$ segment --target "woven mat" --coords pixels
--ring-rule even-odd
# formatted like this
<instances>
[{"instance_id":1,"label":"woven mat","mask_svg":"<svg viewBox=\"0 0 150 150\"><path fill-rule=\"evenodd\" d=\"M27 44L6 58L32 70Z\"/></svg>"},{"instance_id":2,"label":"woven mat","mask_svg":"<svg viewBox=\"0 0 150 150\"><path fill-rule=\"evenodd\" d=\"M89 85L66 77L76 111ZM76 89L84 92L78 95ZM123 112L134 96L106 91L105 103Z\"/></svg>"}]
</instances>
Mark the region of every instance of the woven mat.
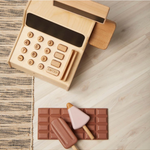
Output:
<instances>
[{"instance_id":1,"label":"woven mat","mask_svg":"<svg viewBox=\"0 0 150 150\"><path fill-rule=\"evenodd\" d=\"M4 0L0 0L0 149L16 149L14 150L21 149L32 149L32 130L33 96L33 78L30 76L22 72L15 69L10 68L7 63L8 56L12 48L16 38L19 32L22 22L23 11L27 2L28 1L15 1L17 0L10 1Z\"/></svg>"}]
</instances>

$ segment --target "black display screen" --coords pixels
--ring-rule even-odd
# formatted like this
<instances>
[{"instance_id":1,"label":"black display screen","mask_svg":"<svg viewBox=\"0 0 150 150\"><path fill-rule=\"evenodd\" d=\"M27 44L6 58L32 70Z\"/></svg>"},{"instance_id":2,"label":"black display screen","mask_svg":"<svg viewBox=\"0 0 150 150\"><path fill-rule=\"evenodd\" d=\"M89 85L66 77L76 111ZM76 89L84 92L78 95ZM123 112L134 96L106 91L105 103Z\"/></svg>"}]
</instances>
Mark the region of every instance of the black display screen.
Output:
<instances>
[{"instance_id":1,"label":"black display screen","mask_svg":"<svg viewBox=\"0 0 150 150\"><path fill-rule=\"evenodd\" d=\"M81 34L69 29L58 24L52 22L48 20L42 18L33 14L29 13L27 15L26 25L37 30L45 33L59 39L76 46L79 47L81 47L83 43L85 38L84 35Z\"/></svg>"}]
</instances>

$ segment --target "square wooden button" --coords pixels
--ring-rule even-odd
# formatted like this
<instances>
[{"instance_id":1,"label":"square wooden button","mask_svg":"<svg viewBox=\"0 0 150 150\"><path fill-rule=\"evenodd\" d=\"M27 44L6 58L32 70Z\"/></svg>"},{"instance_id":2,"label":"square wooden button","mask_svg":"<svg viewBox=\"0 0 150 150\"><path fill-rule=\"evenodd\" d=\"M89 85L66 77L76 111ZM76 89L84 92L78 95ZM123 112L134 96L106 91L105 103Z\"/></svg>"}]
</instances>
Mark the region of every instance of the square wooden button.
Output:
<instances>
[{"instance_id":1,"label":"square wooden button","mask_svg":"<svg viewBox=\"0 0 150 150\"><path fill-rule=\"evenodd\" d=\"M68 48L67 46L60 44L59 44L57 48L57 49L61 51L66 52Z\"/></svg>"},{"instance_id":2,"label":"square wooden button","mask_svg":"<svg viewBox=\"0 0 150 150\"><path fill-rule=\"evenodd\" d=\"M64 54L57 52L55 52L54 57L58 59L63 60L64 56Z\"/></svg>"},{"instance_id":3,"label":"square wooden button","mask_svg":"<svg viewBox=\"0 0 150 150\"><path fill-rule=\"evenodd\" d=\"M58 68L62 65L61 64L59 61L53 60L51 62L52 67L53 66Z\"/></svg>"}]
</instances>

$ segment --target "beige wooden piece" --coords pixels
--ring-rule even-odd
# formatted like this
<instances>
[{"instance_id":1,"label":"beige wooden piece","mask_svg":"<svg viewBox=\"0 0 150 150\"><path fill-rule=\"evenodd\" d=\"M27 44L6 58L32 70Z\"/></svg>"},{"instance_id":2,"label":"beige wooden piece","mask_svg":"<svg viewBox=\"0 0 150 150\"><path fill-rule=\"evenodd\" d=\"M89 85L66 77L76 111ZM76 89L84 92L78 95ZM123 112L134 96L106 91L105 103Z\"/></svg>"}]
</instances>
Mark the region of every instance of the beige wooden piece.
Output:
<instances>
[{"instance_id":1,"label":"beige wooden piece","mask_svg":"<svg viewBox=\"0 0 150 150\"><path fill-rule=\"evenodd\" d=\"M44 69L44 66L41 62L38 66L38 67L40 70Z\"/></svg>"},{"instance_id":2,"label":"beige wooden piece","mask_svg":"<svg viewBox=\"0 0 150 150\"><path fill-rule=\"evenodd\" d=\"M41 61L44 62L46 62L48 59L48 57L44 55L41 57Z\"/></svg>"},{"instance_id":3,"label":"beige wooden piece","mask_svg":"<svg viewBox=\"0 0 150 150\"><path fill-rule=\"evenodd\" d=\"M83 128L86 132L92 141L94 138L94 137L87 127L88 126L84 125Z\"/></svg>"},{"instance_id":4,"label":"beige wooden piece","mask_svg":"<svg viewBox=\"0 0 150 150\"><path fill-rule=\"evenodd\" d=\"M31 55L33 58L37 57L37 52L33 51L31 54Z\"/></svg>"},{"instance_id":5,"label":"beige wooden piece","mask_svg":"<svg viewBox=\"0 0 150 150\"><path fill-rule=\"evenodd\" d=\"M108 20L106 20L105 23L106 24L96 23L90 38L89 40L89 44L100 49L105 50L108 46L110 42L111 39L116 27L116 23L112 21Z\"/></svg>"},{"instance_id":6,"label":"beige wooden piece","mask_svg":"<svg viewBox=\"0 0 150 150\"><path fill-rule=\"evenodd\" d=\"M57 48L59 50L63 52L66 52L68 48L67 46L60 44L59 44Z\"/></svg>"},{"instance_id":7,"label":"beige wooden piece","mask_svg":"<svg viewBox=\"0 0 150 150\"><path fill-rule=\"evenodd\" d=\"M26 53L27 51L28 50L24 47L21 49L22 53Z\"/></svg>"},{"instance_id":8,"label":"beige wooden piece","mask_svg":"<svg viewBox=\"0 0 150 150\"><path fill-rule=\"evenodd\" d=\"M63 60L64 56L64 54L57 52L55 52L54 57L58 59Z\"/></svg>"},{"instance_id":9,"label":"beige wooden piece","mask_svg":"<svg viewBox=\"0 0 150 150\"><path fill-rule=\"evenodd\" d=\"M74 144L72 147L73 150L78 150L78 149Z\"/></svg>"},{"instance_id":10,"label":"beige wooden piece","mask_svg":"<svg viewBox=\"0 0 150 150\"><path fill-rule=\"evenodd\" d=\"M42 1L38 0L40 1L30 1L27 6L24 15L22 28L19 34L9 59L8 61L11 67L13 67L35 76L40 78L46 81L56 85L67 90L69 89L71 83L76 70L83 54L94 26L95 22L91 20L84 18L80 18L76 15L53 6L53 2L51 1ZM32 13L51 21L73 30L84 35L85 37L82 47L77 47L43 33L36 30L27 26L26 26L25 22L27 13ZM54 55L55 52L62 52L58 49L60 49L63 51L64 57L63 61L62 59L60 68L55 69L50 65L52 60L55 58ZM22 54L24 58L23 61L18 61L17 57L21 54L20 52L23 46L27 48L27 52L24 54ZM31 59L31 55L33 46L37 53L37 57ZM48 47L51 49L51 53L46 55L45 56L44 49ZM34 36L28 40L28 33L31 32L35 35ZM38 44L39 36L42 36L44 40ZM43 63L44 67L42 70L37 66L41 63ZM70 61L72 57L77 59ZM63 75L65 77L65 81L62 80ZM52 72L56 72L56 75L52 74ZM76 57L76 53L78 53L78 57ZM51 67L50 71L46 71ZM26 40L25 44L22 43ZM75 53L73 52L76 51Z\"/></svg>"},{"instance_id":11,"label":"beige wooden piece","mask_svg":"<svg viewBox=\"0 0 150 150\"><path fill-rule=\"evenodd\" d=\"M83 1L75 1L55 0L62 4L73 7L77 9L82 10L89 13L93 14L93 15L101 17L105 19L105 22L103 23L96 22L96 23L90 38L89 40L89 44L93 46L101 49L104 50L108 47L109 44L116 27L116 23L112 21L106 19L107 16L109 11L109 7L105 6L89 0Z\"/></svg>"},{"instance_id":12,"label":"beige wooden piece","mask_svg":"<svg viewBox=\"0 0 150 150\"><path fill-rule=\"evenodd\" d=\"M23 61L24 59L25 58L21 55L19 55L18 58L19 61Z\"/></svg>"},{"instance_id":13,"label":"beige wooden piece","mask_svg":"<svg viewBox=\"0 0 150 150\"><path fill-rule=\"evenodd\" d=\"M30 46L30 40L26 39L24 42L24 45L28 46L29 44ZM35 47L36 47L36 46L35 45Z\"/></svg>"},{"instance_id":14,"label":"beige wooden piece","mask_svg":"<svg viewBox=\"0 0 150 150\"><path fill-rule=\"evenodd\" d=\"M54 60L52 60L51 63L51 65L55 67L60 68L61 64L61 62Z\"/></svg>"},{"instance_id":15,"label":"beige wooden piece","mask_svg":"<svg viewBox=\"0 0 150 150\"><path fill-rule=\"evenodd\" d=\"M71 108L73 105L71 103L67 103L66 105L67 109Z\"/></svg>"},{"instance_id":16,"label":"beige wooden piece","mask_svg":"<svg viewBox=\"0 0 150 150\"><path fill-rule=\"evenodd\" d=\"M48 54L52 51L48 48L45 48L44 52L46 53L44 54Z\"/></svg>"},{"instance_id":17,"label":"beige wooden piece","mask_svg":"<svg viewBox=\"0 0 150 150\"><path fill-rule=\"evenodd\" d=\"M60 74L59 70L49 67L48 66L46 71L51 74L57 76Z\"/></svg>"},{"instance_id":18,"label":"beige wooden piece","mask_svg":"<svg viewBox=\"0 0 150 150\"><path fill-rule=\"evenodd\" d=\"M38 50L41 48L40 43L39 45L38 43L34 45L34 47L37 51Z\"/></svg>"},{"instance_id":19,"label":"beige wooden piece","mask_svg":"<svg viewBox=\"0 0 150 150\"><path fill-rule=\"evenodd\" d=\"M72 67L74 62L76 58L78 53L77 52L73 50L72 53L72 54L69 61L67 68L69 68L65 71L65 75L64 73L62 80L65 81L66 81L70 72L71 68Z\"/></svg>"},{"instance_id":20,"label":"beige wooden piece","mask_svg":"<svg viewBox=\"0 0 150 150\"><path fill-rule=\"evenodd\" d=\"M41 42L45 39L41 36L39 36L38 39L39 42Z\"/></svg>"},{"instance_id":21,"label":"beige wooden piece","mask_svg":"<svg viewBox=\"0 0 150 150\"><path fill-rule=\"evenodd\" d=\"M28 32L28 37L31 38L35 35L31 32Z\"/></svg>"},{"instance_id":22,"label":"beige wooden piece","mask_svg":"<svg viewBox=\"0 0 150 150\"><path fill-rule=\"evenodd\" d=\"M89 0L75 0L77 1L73 0L74 1L68 0L69 1L65 0L54 0L57 1L68 6L72 6L71 7L79 9L83 11L102 18L105 20L106 20L109 10L109 7L105 6L101 4L99 4L96 2Z\"/></svg>"},{"instance_id":23,"label":"beige wooden piece","mask_svg":"<svg viewBox=\"0 0 150 150\"><path fill-rule=\"evenodd\" d=\"M48 46L53 46L54 45L54 41L50 40L47 42Z\"/></svg>"},{"instance_id":24,"label":"beige wooden piece","mask_svg":"<svg viewBox=\"0 0 150 150\"><path fill-rule=\"evenodd\" d=\"M33 59L29 59L28 62L28 63L31 67L34 63L34 60Z\"/></svg>"}]
</instances>

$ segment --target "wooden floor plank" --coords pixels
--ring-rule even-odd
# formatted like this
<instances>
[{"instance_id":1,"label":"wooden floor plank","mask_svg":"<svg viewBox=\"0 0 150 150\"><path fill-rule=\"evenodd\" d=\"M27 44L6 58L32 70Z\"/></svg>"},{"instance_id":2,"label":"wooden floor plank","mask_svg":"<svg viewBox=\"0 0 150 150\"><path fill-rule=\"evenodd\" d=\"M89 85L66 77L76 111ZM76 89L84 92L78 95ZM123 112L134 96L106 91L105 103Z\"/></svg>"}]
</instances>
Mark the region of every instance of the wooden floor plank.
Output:
<instances>
[{"instance_id":1,"label":"wooden floor plank","mask_svg":"<svg viewBox=\"0 0 150 150\"><path fill-rule=\"evenodd\" d=\"M150 118L150 77L150 37L149 39L150 23L149 19L150 13L149 9L150 7L150 1L141 2L139 1L133 2L125 1L121 2L115 1L112 2L104 1L100 3L110 6L110 10L108 18L115 21L117 23L117 27L110 44L107 50L103 51L88 45L71 86L70 91L66 91L43 81L39 79L35 78L35 105L33 127L34 125L34 149L52 150L57 149L63 149L58 141L43 140L41 141L37 140L37 132L38 128L37 124L38 112L38 108L45 107L66 107L66 103L70 102L79 107L96 108L108 108L109 112L109 140L93 141L85 141L87 140L78 141L77 147L83 150L91 149L92 150L110 150L114 149L119 150L149 150L150 144L148 141L150 138L150 122L148 118Z\"/></svg>"}]
</instances>

